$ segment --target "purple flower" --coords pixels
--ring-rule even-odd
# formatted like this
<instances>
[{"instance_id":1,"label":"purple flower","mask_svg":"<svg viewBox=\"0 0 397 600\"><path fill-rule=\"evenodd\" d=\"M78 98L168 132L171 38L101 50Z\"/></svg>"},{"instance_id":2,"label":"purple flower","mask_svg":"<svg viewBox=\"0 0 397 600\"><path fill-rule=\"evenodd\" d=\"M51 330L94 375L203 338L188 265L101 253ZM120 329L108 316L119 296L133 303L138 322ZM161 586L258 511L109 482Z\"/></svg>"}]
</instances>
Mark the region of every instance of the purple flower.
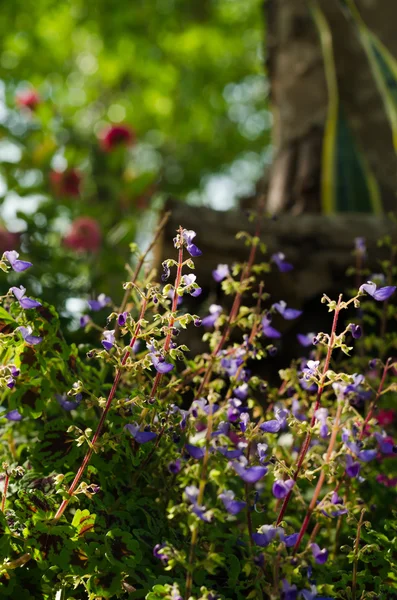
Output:
<instances>
[{"instance_id":1,"label":"purple flower","mask_svg":"<svg viewBox=\"0 0 397 600\"><path fill-rule=\"evenodd\" d=\"M14 365L9 365L9 368L12 376L14 377L18 377L20 374L20 370Z\"/></svg>"},{"instance_id":2,"label":"purple flower","mask_svg":"<svg viewBox=\"0 0 397 600\"><path fill-rule=\"evenodd\" d=\"M15 251L11 250L13 251L8 251L4 252L4 254L13 270L17 272L22 272L34 265L30 262L21 260L18 259L19 255L19 253Z\"/></svg>"},{"instance_id":3,"label":"purple flower","mask_svg":"<svg viewBox=\"0 0 397 600\"><path fill-rule=\"evenodd\" d=\"M317 374L318 368L320 361L318 361L308 360L305 367L302 370L303 380L308 381L314 376Z\"/></svg>"},{"instance_id":4,"label":"purple flower","mask_svg":"<svg viewBox=\"0 0 397 600\"><path fill-rule=\"evenodd\" d=\"M394 452L394 442L392 438L388 436L387 436L385 432L380 433L375 431L374 436L379 444L379 448L382 454L386 454L386 455L395 453Z\"/></svg>"},{"instance_id":5,"label":"purple flower","mask_svg":"<svg viewBox=\"0 0 397 600\"><path fill-rule=\"evenodd\" d=\"M103 333L103 338L101 342L102 346L106 349L105 350L109 352L113 346L115 341L115 330L105 330Z\"/></svg>"},{"instance_id":6,"label":"purple flower","mask_svg":"<svg viewBox=\"0 0 397 600\"><path fill-rule=\"evenodd\" d=\"M165 359L160 353L155 351L153 347L151 348L153 348L151 352L149 352L150 357L153 365L158 373L165 374L171 371L174 367L171 363L167 363Z\"/></svg>"},{"instance_id":7,"label":"purple flower","mask_svg":"<svg viewBox=\"0 0 397 600\"><path fill-rule=\"evenodd\" d=\"M57 401L64 410L69 411L77 409L80 403L82 398L82 394L77 394L75 397L75 401L68 400L68 396L65 394L61 395L57 394L55 395Z\"/></svg>"},{"instance_id":8,"label":"purple flower","mask_svg":"<svg viewBox=\"0 0 397 600\"><path fill-rule=\"evenodd\" d=\"M355 244L355 248L356 254L364 258L366 255L366 247L365 238L363 237L356 237L354 240Z\"/></svg>"},{"instance_id":9,"label":"purple flower","mask_svg":"<svg viewBox=\"0 0 397 600\"><path fill-rule=\"evenodd\" d=\"M181 463L180 459L178 459L168 464L168 470L171 472L169 473L175 474L179 473L181 469Z\"/></svg>"},{"instance_id":10,"label":"purple flower","mask_svg":"<svg viewBox=\"0 0 397 600\"><path fill-rule=\"evenodd\" d=\"M271 261L275 263L278 268L280 272L287 272L293 270L293 265L285 261L285 257L284 253L280 252L276 253L271 256Z\"/></svg>"},{"instance_id":11,"label":"purple flower","mask_svg":"<svg viewBox=\"0 0 397 600\"><path fill-rule=\"evenodd\" d=\"M210 516L204 512L206 511L205 506L198 506L197 502L199 494L199 490L196 486L192 485L186 487L184 491L189 501L193 506L191 511L202 520L206 522L210 522L211 520Z\"/></svg>"},{"instance_id":12,"label":"purple flower","mask_svg":"<svg viewBox=\"0 0 397 600\"><path fill-rule=\"evenodd\" d=\"M291 320L295 319L301 315L303 311L297 309L287 308L287 305L285 301L280 301L280 302L273 304L273 308L285 319L287 320Z\"/></svg>"},{"instance_id":13,"label":"purple flower","mask_svg":"<svg viewBox=\"0 0 397 600\"><path fill-rule=\"evenodd\" d=\"M26 327L21 326L16 329L20 331L20 332L25 342L31 345L35 345L41 343L43 338L38 336L33 336L32 333L32 329L30 326Z\"/></svg>"},{"instance_id":14,"label":"purple flower","mask_svg":"<svg viewBox=\"0 0 397 600\"><path fill-rule=\"evenodd\" d=\"M249 388L247 383L244 383L234 389L233 394L236 397L240 400L245 400L248 396Z\"/></svg>"},{"instance_id":15,"label":"purple flower","mask_svg":"<svg viewBox=\"0 0 397 600\"><path fill-rule=\"evenodd\" d=\"M360 471L361 466L360 463L354 461L351 455L346 455L346 468L345 470L347 475L351 478L356 478L358 475Z\"/></svg>"},{"instance_id":16,"label":"purple flower","mask_svg":"<svg viewBox=\"0 0 397 600\"><path fill-rule=\"evenodd\" d=\"M320 422L320 437L324 439L328 436L328 427L327 423L328 411L326 408L320 408L316 410L315 415L316 419Z\"/></svg>"},{"instance_id":17,"label":"purple flower","mask_svg":"<svg viewBox=\"0 0 397 600\"><path fill-rule=\"evenodd\" d=\"M209 307L209 312L210 314L202 319L202 325L205 327L212 327L214 326L216 321L222 312L223 308L219 305L213 304Z\"/></svg>"},{"instance_id":18,"label":"purple flower","mask_svg":"<svg viewBox=\"0 0 397 600\"><path fill-rule=\"evenodd\" d=\"M167 281L170 276L170 269L168 266L166 261L162 263L163 270L163 274L161 275L161 279L163 282Z\"/></svg>"},{"instance_id":19,"label":"purple flower","mask_svg":"<svg viewBox=\"0 0 397 600\"><path fill-rule=\"evenodd\" d=\"M135 423L133 424L129 424L125 425L124 429L126 429L132 436L138 444L143 444L153 440L156 438L156 433L149 431L139 431L140 426Z\"/></svg>"},{"instance_id":20,"label":"purple flower","mask_svg":"<svg viewBox=\"0 0 397 600\"><path fill-rule=\"evenodd\" d=\"M283 535L283 529L280 527L275 527L271 525L263 525L257 533L252 534L252 538L256 545L261 547L265 547L269 545L274 538L278 535Z\"/></svg>"},{"instance_id":21,"label":"purple flower","mask_svg":"<svg viewBox=\"0 0 397 600\"><path fill-rule=\"evenodd\" d=\"M296 482L292 479L290 479L285 481L283 480L276 480L273 485L272 490L272 492L275 498L280 499L281 499L287 496L292 489Z\"/></svg>"},{"instance_id":22,"label":"purple flower","mask_svg":"<svg viewBox=\"0 0 397 600\"><path fill-rule=\"evenodd\" d=\"M236 515L248 505L243 501L239 501L235 500L235 495L233 491L229 490L226 490L220 494L219 493L219 497L222 501L227 512L232 515Z\"/></svg>"},{"instance_id":23,"label":"purple flower","mask_svg":"<svg viewBox=\"0 0 397 600\"><path fill-rule=\"evenodd\" d=\"M199 296L202 292L202 288L198 286L195 282L197 277L193 274L183 275L183 279L184 285L188 288L188 292L192 297L196 297ZM192 286L194 287L189 287Z\"/></svg>"},{"instance_id":24,"label":"purple flower","mask_svg":"<svg viewBox=\"0 0 397 600\"><path fill-rule=\"evenodd\" d=\"M395 290L396 290L396 286L388 286L382 287L378 289L376 284L370 281L366 283L361 285L359 289L360 292L365 292L376 300L379 301L384 301L391 297Z\"/></svg>"},{"instance_id":25,"label":"purple flower","mask_svg":"<svg viewBox=\"0 0 397 600\"><path fill-rule=\"evenodd\" d=\"M292 401L291 411L294 417L299 420L301 421L305 421L307 420L305 415L300 411L300 404L299 402L295 397Z\"/></svg>"},{"instance_id":26,"label":"purple flower","mask_svg":"<svg viewBox=\"0 0 397 600\"><path fill-rule=\"evenodd\" d=\"M298 539L299 535L298 533L294 533L287 536L283 536L285 537L281 540L285 543L286 547L294 547Z\"/></svg>"},{"instance_id":27,"label":"purple flower","mask_svg":"<svg viewBox=\"0 0 397 600\"><path fill-rule=\"evenodd\" d=\"M80 327L85 327L91 320L92 319L88 316L90 315L83 315L80 317L79 324L80 322Z\"/></svg>"},{"instance_id":28,"label":"purple flower","mask_svg":"<svg viewBox=\"0 0 397 600\"><path fill-rule=\"evenodd\" d=\"M222 368L225 370L229 377L231 377L235 376L239 368L243 363L244 362L242 358L238 357L234 358L222 358L220 363Z\"/></svg>"},{"instance_id":29,"label":"purple flower","mask_svg":"<svg viewBox=\"0 0 397 600\"><path fill-rule=\"evenodd\" d=\"M124 311L123 313L118 314L117 321L118 325L121 327L123 327L126 323L128 315L129 314L128 311Z\"/></svg>"},{"instance_id":30,"label":"purple flower","mask_svg":"<svg viewBox=\"0 0 397 600\"><path fill-rule=\"evenodd\" d=\"M15 386L15 381L13 377L11 376L10 376L6 378L6 384L9 389L13 389Z\"/></svg>"},{"instance_id":31,"label":"purple flower","mask_svg":"<svg viewBox=\"0 0 397 600\"><path fill-rule=\"evenodd\" d=\"M325 549L320 549L317 543L312 543L311 546L312 553L316 563L319 564L323 564L327 561L328 555L328 550L324 548Z\"/></svg>"},{"instance_id":32,"label":"purple flower","mask_svg":"<svg viewBox=\"0 0 397 600\"><path fill-rule=\"evenodd\" d=\"M14 409L5 414L5 418L8 420L13 421L21 421L23 417L22 416L17 409Z\"/></svg>"},{"instance_id":33,"label":"purple flower","mask_svg":"<svg viewBox=\"0 0 397 600\"><path fill-rule=\"evenodd\" d=\"M257 446L257 452L259 459L259 460L262 464L266 459L266 454L268 449L268 445L264 443L258 443Z\"/></svg>"},{"instance_id":34,"label":"purple flower","mask_svg":"<svg viewBox=\"0 0 397 600\"><path fill-rule=\"evenodd\" d=\"M314 344L315 333L311 332L307 334L297 334L297 338L299 343L304 347L308 347Z\"/></svg>"},{"instance_id":35,"label":"purple flower","mask_svg":"<svg viewBox=\"0 0 397 600\"><path fill-rule=\"evenodd\" d=\"M243 454L242 450L237 448L235 449L230 450L224 447L220 446L217 447L218 452L219 452L228 459L232 459L239 458L244 455Z\"/></svg>"},{"instance_id":36,"label":"purple flower","mask_svg":"<svg viewBox=\"0 0 397 600\"><path fill-rule=\"evenodd\" d=\"M205 450L203 448L190 444L186 444L185 447L186 452L193 458L198 460L203 458L205 454Z\"/></svg>"},{"instance_id":37,"label":"purple flower","mask_svg":"<svg viewBox=\"0 0 397 600\"><path fill-rule=\"evenodd\" d=\"M267 467L261 466L246 467L245 465L240 462L235 461L231 463L233 468L238 475L244 482L249 483L256 483L265 476L268 471Z\"/></svg>"},{"instance_id":38,"label":"purple flower","mask_svg":"<svg viewBox=\"0 0 397 600\"><path fill-rule=\"evenodd\" d=\"M91 310L96 311L98 311L104 308L111 303L111 298L107 296L103 293L101 293L97 298L96 300L88 300L87 302Z\"/></svg>"},{"instance_id":39,"label":"purple flower","mask_svg":"<svg viewBox=\"0 0 397 600\"><path fill-rule=\"evenodd\" d=\"M358 325L351 323L349 326L349 331L350 329L353 338L355 339L359 339L362 335L362 329L360 325Z\"/></svg>"},{"instance_id":40,"label":"purple flower","mask_svg":"<svg viewBox=\"0 0 397 600\"><path fill-rule=\"evenodd\" d=\"M243 412L240 416L240 428L243 433L245 433L248 424L250 420L249 413L247 412Z\"/></svg>"},{"instance_id":41,"label":"purple flower","mask_svg":"<svg viewBox=\"0 0 397 600\"><path fill-rule=\"evenodd\" d=\"M153 556L156 558L162 560L165 565L168 563L169 557L160 551L167 546L165 545L167 544L156 544L154 548L153 549Z\"/></svg>"},{"instance_id":42,"label":"purple flower","mask_svg":"<svg viewBox=\"0 0 397 600\"><path fill-rule=\"evenodd\" d=\"M262 328L263 334L267 337L271 339L277 339L281 337L281 333L270 325L271 321L271 315L267 315L263 317L262 322Z\"/></svg>"},{"instance_id":43,"label":"purple flower","mask_svg":"<svg viewBox=\"0 0 397 600\"><path fill-rule=\"evenodd\" d=\"M192 240L196 237L196 233L192 230L184 230L182 236L186 244L186 248L189 253L192 257L197 257L201 255L202 255L202 251L194 244L193 245Z\"/></svg>"},{"instance_id":44,"label":"purple flower","mask_svg":"<svg viewBox=\"0 0 397 600\"><path fill-rule=\"evenodd\" d=\"M35 308L41 306L41 303L35 300L25 296L26 288L20 286L19 288L15 287L11 287L10 290L12 292L22 308L27 309Z\"/></svg>"},{"instance_id":45,"label":"purple flower","mask_svg":"<svg viewBox=\"0 0 397 600\"><path fill-rule=\"evenodd\" d=\"M291 585L289 583L286 579L283 579L282 584L282 592L281 599L284 600L297 600L298 594L297 586L295 584Z\"/></svg>"},{"instance_id":46,"label":"purple flower","mask_svg":"<svg viewBox=\"0 0 397 600\"><path fill-rule=\"evenodd\" d=\"M286 418L288 415L288 410L284 409L276 409L275 414L276 419L272 420L266 421L260 425L260 429L268 433L276 433L285 428L287 424Z\"/></svg>"},{"instance_id":47,"label":"purple flower","mask_svg":"<svg viewBox=\"0 0 397 600\"><path fill-rule=\"evenodd\" d=\"M218 264L217 268L214 270L212 272L213 277L216 282L220 282L224 279L230 275L230 273L229 268L227 264Z\"/></svg>"}]
</instances>

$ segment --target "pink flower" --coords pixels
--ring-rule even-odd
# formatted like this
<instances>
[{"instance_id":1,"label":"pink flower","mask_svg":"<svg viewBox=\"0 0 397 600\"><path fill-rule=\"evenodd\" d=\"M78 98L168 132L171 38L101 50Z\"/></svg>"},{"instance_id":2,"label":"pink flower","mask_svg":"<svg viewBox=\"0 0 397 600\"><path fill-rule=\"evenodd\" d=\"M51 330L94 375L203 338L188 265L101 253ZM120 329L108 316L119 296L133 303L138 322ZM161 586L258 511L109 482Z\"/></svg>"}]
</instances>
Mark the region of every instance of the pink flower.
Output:
<instances>
[{"instance_id":1,"label":"pink flower","mask_svg":"<svg viewBox=\"0 0 397 600\"><path fill-rule=\"evenodd\" d=\"M390 425L394 422L396 413L395 414L395 410L391 409L383 409L378 412L377 418L378 424L382 426L386 426Z\"/></svg>"},{"instance_id":2,"label":"pink flower","mask_svg":"<svg viewBox=\"0 0 397 600\"><path fill-rule=\"evenodd\" d=\"M15 97L15 101L16 105L20 108L25 108L31 110L29 111L34 111L40 102L40 97L37 91L33 89L26 89L17 93Z\"/></svg>"},{"instance_id":3,"label":"pink flower","mask_svg":"<svg viewBox=\"0 0 397 600\"><path fill-rule=\"evenodd\" d=\"M56 171L52 171L50 174L50 179L51 185L55 194L59 196L65 196L78 197L80 194L80 187L82 179L81 174L75 169L71 168L66 170L62 172Z\"/></svg>"},{"instance_id":4,"label":"pink flower","mask_svg":"<svg viewBox=\"0 0 397 600\"><path fill-rule=\"evenodd\" d=\"M70 231L65 237L63 241L65 246L79 252L83 251L92 252L97 252L101 246L102 236L98 222L94 219L90 217L79 217L73 221Z\"/></svg>"},{"instance_id":5,"label":"pink flower","mask_svg":"<svg viewBox=\"0 0 397 600\"><path fill-rule=\"evenodd\" d=\"M100 144L102 149L106 152L110 152L119 146L126 145L126 146L131 145L135 142L136 137L135 133L132 129L127 126L121 125L109 125L102 130L99 135Z\"/></svg>"}]
</instances>

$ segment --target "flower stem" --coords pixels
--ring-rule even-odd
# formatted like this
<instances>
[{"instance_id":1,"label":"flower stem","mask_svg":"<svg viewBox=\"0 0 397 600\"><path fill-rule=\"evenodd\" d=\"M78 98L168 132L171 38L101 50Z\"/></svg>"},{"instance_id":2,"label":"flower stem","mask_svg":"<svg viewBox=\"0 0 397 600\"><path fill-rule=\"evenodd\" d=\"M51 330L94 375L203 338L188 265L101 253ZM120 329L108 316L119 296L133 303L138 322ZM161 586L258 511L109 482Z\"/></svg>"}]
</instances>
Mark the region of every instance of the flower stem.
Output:
<instances>
[{"instance_id":1,"label":"flower stem","mask_svg":"<svg viewBox=\"0 0 397 600\"><path fill-rule=\"evenodd\" d=\"M352 596L352 600L356 600L357 586L357 580L358 558L358 554L361 532L361 530L365 512L365 508L363 508L361 512L359 522L357 528L357 533L355 542L354 553L353 571L352 580L352 591L351 589Z\"/></svg>"},{"instance_id":2,"label":"flower stem","mask_svg":"<svg viewBox=\"0 0 397 600\"><path fill-rule=\"evenodd\" d=\"M6 498L7 494L10 476L9 476L8 472L6 472L5 477L3 495L2 493L1 507L0 509L3 514L5 510L5 508Z\"/></svg>"},{"instance_id":3,"label":"flower stem","mask_svg":"<svg viewBox=\"0 0 397 600\"><path fill-rule=\"evenodd\" d=\"M295 471L293 475L294 482L298 477L308 450L309 449L312 433L312 429L316 421L316 412L320 406L322 394L323 393L326 374L329 368L331 358L336 335L336 331L339 314L341 309L342 295L340 295L338 301L334 314L330 338L329 337L328 349L318 390L309 429L299 455ZM276 522L276 526L279 525L283 518L290 500L292 493L291 489L284 500Z\"/></svg>"},{"instance_id":4,"label":"flower stem","mask_svg":"<svg viewBox=\"0 0 397 600\"><path fill-rule=\"evenodd\" d=\"M58 521L63 514L81 479L94 451L95 445L99 438L105 421L117 389L121 376L123 368L127 361L131 349L134 345L140 332L141 326L141 322L144 316L147 306L148 300L144 297L138 321L136 324L135 330L128 347L127 347L120 366L117 370L113 384L108 396L106 404L94 435L92 439L91 444L85 455L81 465L76 474L73 481L68 490L68 498L65 498L60 505L54 517L54 522Z\"/></svg>"},{"instance_id":5,"label":"flower stem","mask_svg":"<svg viewBox=\"0 0 397 600\"><path fill-rule=\"evenodd\" d=\"M322 469L314 493L303 522L294 549L294 553L298 552L299 547L308 525L312 514L316 506L318 497L321 491L325 478L325 471ZM339 430L340 419L343 407L342 401L338 405L334 423L325 459L324 465L328 465L335 445L337 434Z\"/></svg>"}]
</instances>

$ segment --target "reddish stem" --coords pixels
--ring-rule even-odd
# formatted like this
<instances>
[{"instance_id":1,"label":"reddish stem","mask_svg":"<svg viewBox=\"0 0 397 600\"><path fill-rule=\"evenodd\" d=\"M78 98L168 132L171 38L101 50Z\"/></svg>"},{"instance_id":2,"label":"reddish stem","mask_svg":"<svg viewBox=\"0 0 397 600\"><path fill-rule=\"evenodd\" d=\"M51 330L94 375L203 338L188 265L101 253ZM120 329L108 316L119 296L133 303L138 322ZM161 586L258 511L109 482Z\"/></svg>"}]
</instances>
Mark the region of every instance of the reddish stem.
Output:
<instances>
[{"instance_id":1,"label":"reddish stem","mask_svg":"<svg viewBox=\"0 0 397 600\"><path fill-rule=\"evenodd\" d=\"M312 429L316 421L316 412L320 406L322 394L324 389L325 376L329 368L336 332L337 325L342 297L340 294L334 314L330 338L326 357L320 382L318 389L312 417L310 423L310 427L307 434L299 455L295 471L293 475L293 480L296 481L300 472L310 444L312 433ZM279 525L283 518L290 500L292 493L291 489L284 500L279 514L277 519L276 526Z\"/></svg>"},{"instance_id":2,"label":"reddish stem","mask_svg":"<svg viewBox=\"0 0 397 600\"><path fill-rule=\"evenodd\" d=\"M127 361L131 349L135 343L139 334L141 327L141 321L144 316L148 302L146 298L144 298L141 309L138 322L137 322L134 334L126 351L121 362L121 365L118 369L104 409L89 448L85 455L81 465L77 472L73 481L68 490L69 498L64 499L58 509L54 519L56 522L62 516L81 479L94 451L95 445L99 438L105 421L110 408L122 374L122 367L124 367Z\"/></svg>"}]
</instances>

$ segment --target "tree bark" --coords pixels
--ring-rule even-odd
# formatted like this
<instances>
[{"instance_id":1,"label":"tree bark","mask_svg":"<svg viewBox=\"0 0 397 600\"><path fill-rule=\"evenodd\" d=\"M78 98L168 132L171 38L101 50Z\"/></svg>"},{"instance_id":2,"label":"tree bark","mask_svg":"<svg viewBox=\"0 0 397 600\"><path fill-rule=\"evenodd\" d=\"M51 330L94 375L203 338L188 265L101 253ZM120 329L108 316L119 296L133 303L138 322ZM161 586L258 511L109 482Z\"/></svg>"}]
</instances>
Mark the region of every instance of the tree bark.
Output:
<instances>
[{"instance_id":1,"label":"tree bark","mask_svg":"<svg viewBox=\"0 0 397 600\"><path fill-rule=\"evenodd\" d=\"M320 191L322 143L328 103L328 94L324 71L322 51L317 30L311 15L308 0L268 0L266 4L268 71L270 81L272 109L274 116L273 140L275 156L268 178L267 208L272 213L291 211L296 214L303 212L321 210ZM340 102L346 114L351 128L379 184L383 205L386 210L394 209L396 204L397 164L393 147L391 130L382 101L364 51L353 24L342 9L340 0L319 0L318 4L323 12L331 31ZM397 3L392 0L357 0L356 5L366 23L393 55L397 57L397 37L394 32L397 19Z\"/></svg>"}]
</instances>

